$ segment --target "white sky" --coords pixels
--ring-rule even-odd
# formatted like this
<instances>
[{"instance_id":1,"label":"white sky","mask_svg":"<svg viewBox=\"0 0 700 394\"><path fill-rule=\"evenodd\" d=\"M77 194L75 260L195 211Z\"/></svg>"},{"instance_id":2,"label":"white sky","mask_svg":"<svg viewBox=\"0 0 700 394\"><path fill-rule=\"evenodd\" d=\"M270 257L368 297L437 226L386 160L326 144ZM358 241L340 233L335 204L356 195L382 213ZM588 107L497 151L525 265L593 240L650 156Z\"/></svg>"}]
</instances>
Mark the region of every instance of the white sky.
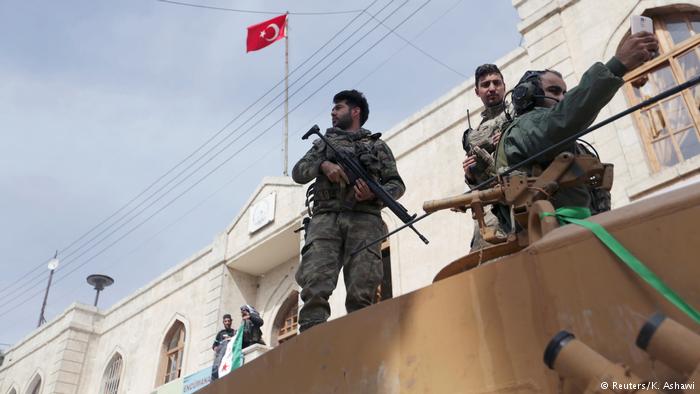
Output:
<instances>
[{"instance_id":1,"label":"white sky","mask_svg":"<svg viewBox=\"0 0 700 394\"><path fill-rule=\"evenodd\" d=\"M46 316L50 321L74 301L92 305L95 292L84 280L91 273L111 275L117 282L100 295L100 308L107 308L207 245L228 225L265 175L282 175L282 106L263 118L274 106L262 107L280 91L280 87L223 131L215 140L128 207L78 243L71 243L122 207L206 141L283 78L284 41L248 55L245 51L246 27L275 16L231 12L174 5L154 0L67 0L61 1L7 0L0 2L0 215L0 344L17 342L36 326L48 273L45 263L58 248L61 265L54 276ZM372 113L365 127L376 132L386 131L466 79L391 35L366 54L360 55L388 31L381 25L350 49L351 45L378 24L363 14L313 59L290 77L290 83L337 46L341 47L290 89L290 108L300 105L290 116L290 168L309 146L299 136L315 123L328 128L332 95L342 89L357 88L367 95ZM515 48L521 39L515 25L519 21L510 1L432 0L396 31L442 62L469 78L478 64L493 62ZM272 11L311 12L367 9L381 19L398 10L384 22L393 28L426 2L417 0L365 0L359 2L192 0L197 3L220 7ZM358 14L290 15L290 69L294 69ZM159 209L240 149L239 153L159 213ZM214 150L173 182L165 184L210 147ZM223 153L194 173L195 169L221 149ZM325 86L321 86L348 64L349 68ZM264 111L248 123L243 123L260 108ZM162 186L157 196L135 207ZM143 225L125 237L124 233L143 221ZM244 144L259 136L258 140L242 150ZM310 78L329 65L317 78ZM179 186L173 185L191 173ZM320 88L307 102L301 102Z\"/></svg>"}]
</instances>

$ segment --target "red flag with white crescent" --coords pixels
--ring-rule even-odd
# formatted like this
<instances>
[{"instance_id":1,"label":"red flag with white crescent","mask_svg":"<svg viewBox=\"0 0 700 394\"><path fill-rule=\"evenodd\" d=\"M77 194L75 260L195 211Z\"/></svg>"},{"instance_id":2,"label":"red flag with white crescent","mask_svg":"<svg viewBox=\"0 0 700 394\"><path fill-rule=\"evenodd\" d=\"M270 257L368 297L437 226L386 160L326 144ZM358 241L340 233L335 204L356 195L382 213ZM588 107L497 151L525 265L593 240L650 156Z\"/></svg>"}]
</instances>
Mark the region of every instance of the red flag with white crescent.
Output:
<instances>
[{"instance_id":1,"label":"red flag with white crescent","mask_svg":"<svg viewBox=\"0 0 700 394\"><path fill-rule=\"evenodd\" d=\"M247 39L247 52L258 50L263 48L285 37L286 37L286 28L287 14L285 14L255 25L250 26L247 28L248 32Z\"/></svg>"}]
</instances>

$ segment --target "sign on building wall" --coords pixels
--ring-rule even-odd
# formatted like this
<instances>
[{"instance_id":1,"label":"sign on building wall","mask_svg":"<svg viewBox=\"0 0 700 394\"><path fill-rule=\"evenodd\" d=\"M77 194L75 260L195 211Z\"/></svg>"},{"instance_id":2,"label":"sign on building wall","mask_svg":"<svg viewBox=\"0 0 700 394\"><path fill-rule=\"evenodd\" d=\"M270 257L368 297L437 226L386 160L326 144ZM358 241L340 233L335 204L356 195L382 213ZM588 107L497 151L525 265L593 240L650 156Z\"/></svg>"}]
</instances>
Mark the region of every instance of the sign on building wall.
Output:
<instances>
[{"instance_id":1,"label":"sign on building wall","mask_svg":"<svg viewBox=\"0 0 700 394\"><path fill-rule=\"evenodd\" d=\"M156 388L151 394L191 394L196 392L211 383L211 367L207 367L199 371L184 377L182 377Z\"/></svg>"},{"instance_id":2,"label":"sign on building wall","mask_svg":"<svg viewBox=\"0 0 700 394\"><path fill-rule=\"evenodd\" d=\"M270 223L274 220L275 210L276 193L273 192L258 201L250 207L249 214L249 233L253 233Z\"/></svg>"},{"instance_id":3,"label":"sign on building wall","mask_svg":"<svg viewBox=\"0 0 700 394\"><path fill-rule=\"evenodd\" d=\"M181 394L183 391L183 379L179 378L163 385L155 389L151 394Z\"/></svg>"},{"instance_id":4,"label":"sign on building wall","mask_svg":"<svg viewBox=\"0 0 700 394\"><path fill-rule=\"evenodd\" d=\"M186 376L183 381L183 394L191 394L208 385L211 381L211 377L212 371L210 366L197 372L193 374Z\"/></svg>"}]
</instances>

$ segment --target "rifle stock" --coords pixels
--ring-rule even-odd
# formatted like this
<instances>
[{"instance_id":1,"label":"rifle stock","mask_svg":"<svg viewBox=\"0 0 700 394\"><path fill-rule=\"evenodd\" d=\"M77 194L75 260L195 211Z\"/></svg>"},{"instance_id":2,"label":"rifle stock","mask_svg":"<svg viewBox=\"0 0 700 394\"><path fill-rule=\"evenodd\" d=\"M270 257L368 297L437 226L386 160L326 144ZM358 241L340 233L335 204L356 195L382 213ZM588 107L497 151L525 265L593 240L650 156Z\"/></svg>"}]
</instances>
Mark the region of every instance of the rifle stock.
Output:
<instances>
[{"instance_id":1,"label":"rifle stock","mask_svg":"<svg viewBox=\"0 0 700 394\"><path fill-rule=\"evenodd\" d=\"M302 136L302 140L307 140L311 135L316 134L320 135L320 130L318 125L314 125Z\"/></svg>"}]
</instances>

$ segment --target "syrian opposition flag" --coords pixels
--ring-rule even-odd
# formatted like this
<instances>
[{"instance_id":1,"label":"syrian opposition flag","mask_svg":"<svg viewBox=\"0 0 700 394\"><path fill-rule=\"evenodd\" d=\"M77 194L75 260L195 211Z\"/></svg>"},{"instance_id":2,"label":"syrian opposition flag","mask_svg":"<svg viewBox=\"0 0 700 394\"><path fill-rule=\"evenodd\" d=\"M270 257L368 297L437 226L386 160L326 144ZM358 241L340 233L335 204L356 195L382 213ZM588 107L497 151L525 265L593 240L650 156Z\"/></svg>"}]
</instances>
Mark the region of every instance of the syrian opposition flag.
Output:
<instances>
[{"instance_id":1,"label":"syrian opposition flag","mask_svg":"<svg viewBox=\"0 0 700 394\"><path fill-rule=\"evenodd\" d=\"M247 52L258 50L263 48L285 37L286 37L286 29L287 15L285 14L255 25L250 26L247 28L248 32L247 39Z\"/></svg>"},{"instance_id":2,"label":"syrian opposition flag","mask_svg":"<svg viewBox=\"0 0 700 394\"><path fill-rule=\"evenodd\" d=\"M233 340L229 340L224 354L221 360L218 371L218 377L221 378L242 365L243 363L242 343L243 337L244 325L242 322Z\"/></svg>"}]
</instances>

